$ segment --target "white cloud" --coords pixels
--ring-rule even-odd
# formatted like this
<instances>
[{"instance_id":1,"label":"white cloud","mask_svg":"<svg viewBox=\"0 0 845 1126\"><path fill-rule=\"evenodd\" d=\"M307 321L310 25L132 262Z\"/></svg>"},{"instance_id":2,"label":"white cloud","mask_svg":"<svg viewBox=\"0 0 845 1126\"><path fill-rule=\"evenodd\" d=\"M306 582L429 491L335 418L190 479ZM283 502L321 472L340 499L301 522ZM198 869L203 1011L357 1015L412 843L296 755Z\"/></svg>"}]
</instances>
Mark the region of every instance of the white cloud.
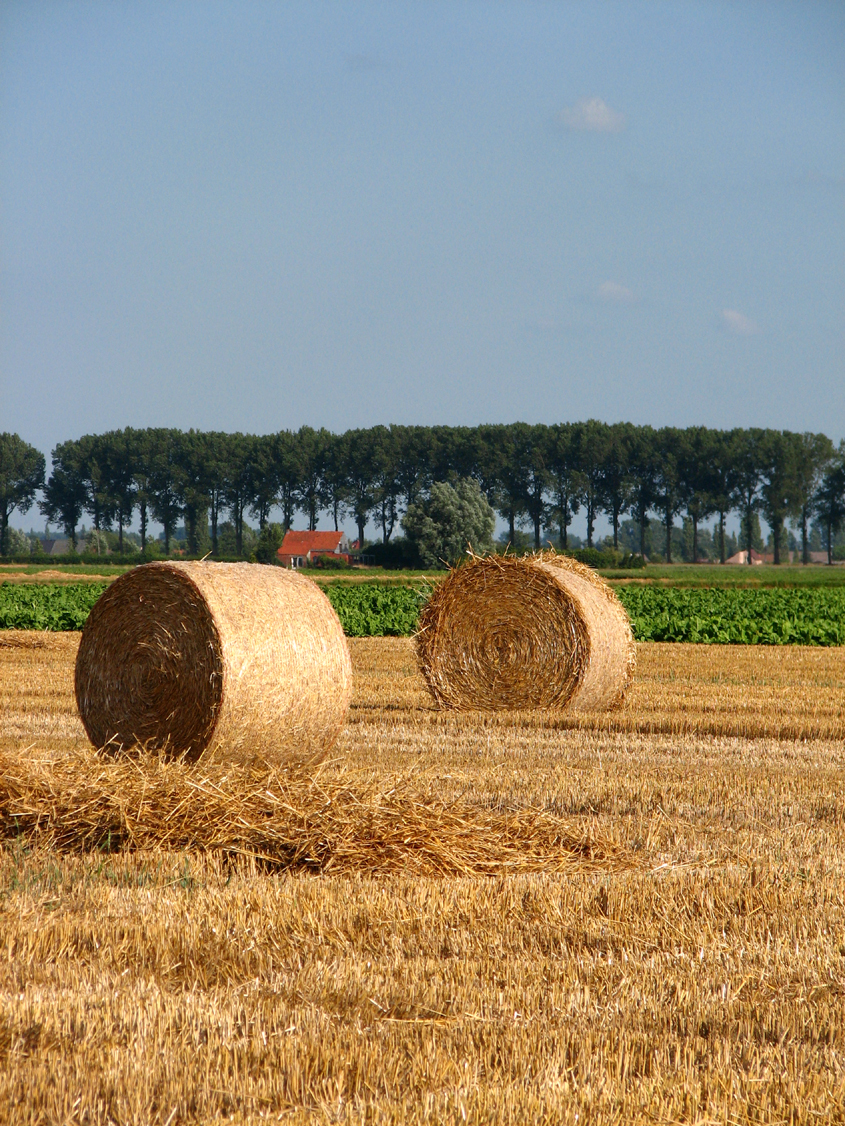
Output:
<instances>
[{"instance_id":1,"label":"white cloud","mask_svg":"<svg viewBox=\"0 0 845 1126\"><path fill-rule=\"evenodd\" d=\"M569 130L614 133L622 131L626 125L626 116L610 108L599 96L587 99L580 99L574 106L565 108L558 114L558 120Z\"/></svg>"},{"instance_id":2,"label":"white cloud","mask_svg":"<svg viewBox=\"0 0 845 1126\"><path fill-rule=\"evenodd\" d=\"M597 294L598 299L606 303L625 304L632 304L635 300L634 292L630 288L613 281L605 281L598 287Z\"/></svg>"},{"instance_id":3,"label":"white cloud","mask_svg":"<svg viewBox=\"0 0 845 1126\"><path fill-rule=\"evenodd\" d=\"M758 325L752 320L736 310L728 309L724 309L721 314L722 326L733 335L744 336L756 335L760 330Z\"/></svg>"}]
</instances>

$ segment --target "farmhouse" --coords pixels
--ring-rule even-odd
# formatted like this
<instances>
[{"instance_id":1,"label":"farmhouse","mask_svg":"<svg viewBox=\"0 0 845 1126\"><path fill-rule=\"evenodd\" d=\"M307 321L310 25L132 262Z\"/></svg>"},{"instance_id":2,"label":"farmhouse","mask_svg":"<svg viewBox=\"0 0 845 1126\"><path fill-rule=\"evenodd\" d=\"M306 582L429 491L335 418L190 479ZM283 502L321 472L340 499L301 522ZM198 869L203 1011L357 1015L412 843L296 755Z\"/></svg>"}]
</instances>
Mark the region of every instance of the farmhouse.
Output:
<instances>
[{"instance_id":1,"label":"farmhouse","mask_svg":"<svg viewBox=\"0 0 845 1126\"><path fill-rule=\"evenodd\" d=\"M51 556L60 555L69 553L71 544L70 539L58 539L42 538L40 541L43 554Z\"/></svg>"},{"instance_id":2,"label":"farmhouse","mask_svg":"<svg viewBox=\"0 0 845 1126\"><path fill-rule=\"evenodd\" d=\"M823 564L827 565L828 561L828 555L827 551L810 551L808 554L810 563Z\"/></svg>"},{"instance_id":3,"label":"farmhouse","mask_svg":"<svg viewBox=\"0 0 845 1126\"><path fill-rule=\"evenodd\" d=\"M312 563L321 555L333 555L348 563L351 546L347 534L340 531L297 531L289 530L276 554L283 566L295 569Z\"/></svg>"},{"instance_id":4,"label":"farmhouse","mask_svg":"<svg viewBox=\"0 0 845 1126\"><path fill-rule=\"evenodd\" d=\"M774 562L774 554L762 554L752 548L751 551L751 564L755 565L770 564ZM739 565L748 565L748 550L741 550L726 560L726 564ZM791 551L784 551L782 556L786 562L792 562L794 553Z\"/></svg>"}]
</instances>

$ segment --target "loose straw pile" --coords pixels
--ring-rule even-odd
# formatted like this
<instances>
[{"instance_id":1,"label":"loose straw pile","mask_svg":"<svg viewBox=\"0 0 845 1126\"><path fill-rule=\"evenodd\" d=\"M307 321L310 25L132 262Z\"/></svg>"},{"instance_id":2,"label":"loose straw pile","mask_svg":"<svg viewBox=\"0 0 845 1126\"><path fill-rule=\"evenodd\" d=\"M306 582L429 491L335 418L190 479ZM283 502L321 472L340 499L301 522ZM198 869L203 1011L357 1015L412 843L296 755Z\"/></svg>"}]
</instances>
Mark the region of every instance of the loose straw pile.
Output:
<instances>
[{"instance_id":1,"label":"loose straw pile","mask_svg":"<svg viewBox=\"0 0 845 1126\"><path fill-rule=\"evenodd\" d=\"M634 672L636 653L628 616L611 588L591 569L567 557L549 552L520 558L508 556L473 557L437 586L422 612L416 642L419 667L438 706L460 710L546 709L596 711L619 707Z\"/></svg>"},{"instance_id":2,"label":"loose straw pile","mask_svg":"<svg viewBox=\"0 0 845 1126\"><path fill-rule=\"evenodd\" d=\"M568 870L574 865L607 869L635 866L629 851L546 812L492 809L461 800L450 803L412 789L401 780L384 790L373 781L332 769L315 772L269 771L243 764L186 770L182 764L152 757L107 759L79 749L59 759L40 761L0 750L0 837L62 853L128 850L185 850L252 857L280 870L399 872L411 875L475 875Z\"/></svg>"},{"instance_id":3,"label":"loose straw pile","mask_svg":"<svg viewBox=\"0 0 845 1126\"><path fill-rule=\"evenodd\" d=\"M260 565L187 562L166 562L139 566L118 579L94 605L83 632L75 670L76 698L84 728L95 747L115 751L136 747L186 761L259 759L271 763L319 761L335 741L343 725L351 693L351 660L340 623L327 598L311 580L294 572Z\"/></svg>"}]
</instances>

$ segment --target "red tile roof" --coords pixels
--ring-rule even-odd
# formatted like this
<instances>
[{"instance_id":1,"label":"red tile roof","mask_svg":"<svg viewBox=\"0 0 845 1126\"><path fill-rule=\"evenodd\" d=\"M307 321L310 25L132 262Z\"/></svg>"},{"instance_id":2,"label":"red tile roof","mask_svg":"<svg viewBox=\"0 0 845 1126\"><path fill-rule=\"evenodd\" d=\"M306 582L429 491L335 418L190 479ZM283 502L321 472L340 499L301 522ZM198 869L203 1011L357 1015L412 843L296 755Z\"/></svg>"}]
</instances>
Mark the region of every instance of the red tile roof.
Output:
<instances>
[{"instance_id":1,"label":"red tile roof","mask_svg":"<svg viewBox=\"0 0 845 1126\"><path fill-rule=\"evenodd\" d=\"M343 536L343 532L327 531L295 531L291 530L286 533L278 554L291 555L305 555L310 551L322 551L335 552L338 547Z\"/></svg>"}]
</instances>

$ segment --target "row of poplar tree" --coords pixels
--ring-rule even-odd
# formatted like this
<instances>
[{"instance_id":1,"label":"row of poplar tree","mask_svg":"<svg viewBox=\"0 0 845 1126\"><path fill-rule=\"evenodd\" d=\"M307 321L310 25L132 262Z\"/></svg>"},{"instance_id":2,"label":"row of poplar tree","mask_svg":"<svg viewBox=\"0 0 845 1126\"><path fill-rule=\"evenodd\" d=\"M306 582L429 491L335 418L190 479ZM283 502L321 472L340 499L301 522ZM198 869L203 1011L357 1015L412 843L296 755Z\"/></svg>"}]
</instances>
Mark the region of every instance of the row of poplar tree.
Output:
<instances>
[{"instance_id":1,"label":"row of poplar tree","mask_svg":"<svg viewBox=\"0 0 845 1126\"><path fill-rule=\"evenodd\" d=\"M155 428L117 430L63 442L52 451L52 469L47 477L44 455L15 434L0 434L0 540L5 554L9 517L15 508L24 513L34 504L76 544L77 528L86 513L96 530L116 528L122 552L124 533L138 512L142 550L146 545L150 517L163 527L166 551L178 523L184 521L189 553L197 553L210 528L212 552L218 552L218 530L225 514L234 526L237 553L242 554L245 516L252 516L263 530L277 508L286 530L300 512L313 531L325 511L336 529L347 516L354 518L362 546L367 522L374 522L384 543L388 543L404 510L426 494L433 483L475 479L515 539L518 525L532 530L535 547L541 547L543 530L554 529L561 547L567 548L569 525L580 510L586 515L587 545L592 547L597 514L607 514L617 547L620 523L627 513L637 526L643 555L649 519L658 519L665 533L665 558L671 562L673 526L678 515L689 519L693 532L692 557L697 560L699 524L715 515L721 561L725 559L725 520L733 510L741 514L743 544L750 545L759 512L772 528L775 562L781 562L788 520L801 535L804 562L808 557L808 523L814 519L825 530L829 554L837 531L845 522L845 442L836 449L826 435L763 429L660 428L592 420L577 423L480 425L475 427L376 426L337 434L308 427L261 436Z\"/></svg>"}]
</instances>

